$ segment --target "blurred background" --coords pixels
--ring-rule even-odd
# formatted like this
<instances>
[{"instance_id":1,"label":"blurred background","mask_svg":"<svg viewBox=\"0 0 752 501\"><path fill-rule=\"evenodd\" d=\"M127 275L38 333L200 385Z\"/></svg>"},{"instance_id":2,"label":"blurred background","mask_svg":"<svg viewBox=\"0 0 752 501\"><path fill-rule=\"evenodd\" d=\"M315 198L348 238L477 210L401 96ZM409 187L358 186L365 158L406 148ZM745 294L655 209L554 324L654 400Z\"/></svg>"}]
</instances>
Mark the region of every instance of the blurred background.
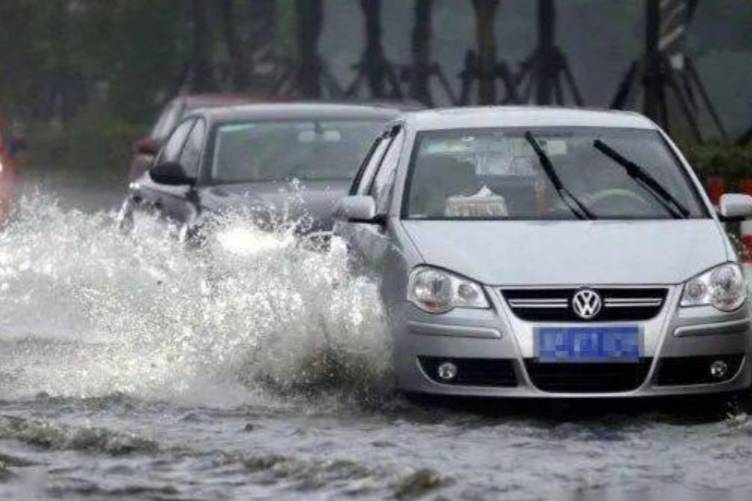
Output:
<instances>
[{"instance_id":1,"label":"blurred background","mask_svg":"<svg viewBox=\"0 0 752 501\"><path fill-rule=\"evenodd\" d=\"M726 184L738 184L752 174L752 83L752 0L150 0L1 0L0 13L0 126L24 148L18 165L28 176L59 183L124 186L134 141L148 133L161 110L177 95L216 93L242 94L261 100L405 101L409 107L487 104L555 104L640 110L663 125L688 151L696 169L706 178L721 177Z\"/></svg>"}]
</instances>

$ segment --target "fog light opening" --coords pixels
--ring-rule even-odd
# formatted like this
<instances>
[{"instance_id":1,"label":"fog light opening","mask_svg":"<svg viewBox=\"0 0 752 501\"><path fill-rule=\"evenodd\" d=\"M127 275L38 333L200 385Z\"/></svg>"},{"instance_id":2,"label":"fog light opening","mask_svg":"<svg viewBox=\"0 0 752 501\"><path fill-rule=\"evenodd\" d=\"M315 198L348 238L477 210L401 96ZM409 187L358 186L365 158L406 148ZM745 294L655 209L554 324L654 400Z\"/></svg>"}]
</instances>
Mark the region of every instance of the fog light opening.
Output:
<instances>
[{"instance_id":1,"label":"fog light opening","mask_svg":"<svg viewBox=\"0 0 752 501\"><path fill-rule=\"evenodd\" d=\"M449 382L455 379L457 375L458 369L456 365L450 362L443 362L438 366L437 373L438 376L441 380Z\"/></svg>"},{"instance_id":2,"label":"fog light opening","mask_svg":"<svg viewBox=\"0 0 752 501\"><path fill-rule=\"evenodd\" d=\"M728 365L725 361L721 360L716 360L711 363L709 370L711 376L717 379L722 379L726 377L728 372Z\"/></svg>"}]
</instances>

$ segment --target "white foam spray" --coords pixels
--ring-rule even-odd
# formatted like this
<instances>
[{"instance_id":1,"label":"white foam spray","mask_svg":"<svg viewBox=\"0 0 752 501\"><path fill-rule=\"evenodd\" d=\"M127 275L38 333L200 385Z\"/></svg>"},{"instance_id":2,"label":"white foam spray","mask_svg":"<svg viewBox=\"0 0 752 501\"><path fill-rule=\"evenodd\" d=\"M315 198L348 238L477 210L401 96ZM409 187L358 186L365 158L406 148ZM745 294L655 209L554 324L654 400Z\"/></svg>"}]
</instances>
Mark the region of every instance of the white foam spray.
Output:
<instances>
[{"instance_id":1,"label":"white foam spray","mask_svg":"<svg viewBox=\"0 0 752 501\"><path fill-rule=\"evenodd\" d=\"M147 218L140 219L133 233L124 235L116 229L111 215L62 210L52 197L36 192L21 199L15 218L0 234L0 399L29 396L42 392L57 396L98 396L121 392L149 398L227 399L232 401L261 393L333 388L370 392L388 388L390 351L375 283L349 273L344 245L335 239L327 252L302 247L289 223L267 232L257 229L242 215L227 216L217 223L216 233L202 250L186 249L160 221Z\"/></svg>"}]
</instances>

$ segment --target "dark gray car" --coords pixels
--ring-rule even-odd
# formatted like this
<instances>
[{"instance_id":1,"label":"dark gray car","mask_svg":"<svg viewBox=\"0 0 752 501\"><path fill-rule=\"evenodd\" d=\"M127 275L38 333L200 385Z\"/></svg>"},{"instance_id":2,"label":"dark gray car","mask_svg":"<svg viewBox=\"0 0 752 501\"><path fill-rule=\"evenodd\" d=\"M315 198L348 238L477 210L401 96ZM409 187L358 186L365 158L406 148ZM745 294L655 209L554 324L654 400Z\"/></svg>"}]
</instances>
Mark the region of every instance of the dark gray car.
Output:
<instances>
[{"instance_id":1,"label":"dark gray car","mask_svg":"<svg viewBox=\"0 0 752 501\"><path fill-rule=\"evenodd\" d=\"M331 104L268 104L197 110L187 115L167 140L149 170L130 184L129 192L119 215L120 224L126 227L133 224L134 214L140 211L156 212L190 233L195 231L208 216L242 208L252 208L265 217L275 217L290 209L289 198L294 197L297 202L288 216L293 219L305 214L309 216L305 231L327 231L332 227L331 212L335 201L343 196L370 145L386 123L399 115L399 111L390 107Z\"/></svg>"}]
</instances>

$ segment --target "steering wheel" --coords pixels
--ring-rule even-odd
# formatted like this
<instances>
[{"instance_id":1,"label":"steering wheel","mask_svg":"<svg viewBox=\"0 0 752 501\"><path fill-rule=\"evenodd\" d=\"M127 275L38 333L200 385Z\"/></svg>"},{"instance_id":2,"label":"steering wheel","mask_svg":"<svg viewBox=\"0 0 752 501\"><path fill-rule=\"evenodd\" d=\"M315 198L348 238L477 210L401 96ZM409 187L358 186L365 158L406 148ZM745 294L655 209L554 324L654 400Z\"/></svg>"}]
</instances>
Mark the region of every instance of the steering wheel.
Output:
<instances>
[{"instance_id":1,"label":"steering wheel","mask_svg":"<svg viewBox=\"0 0 752 501\"><path fill-rule=\"evenodd\" d=\"M608 215L641 214L650 215L654 210L654 205L638 194L629 190L616 188L604 190L590 196L584 203L590 209L597 215Z\"/></svg>"}]
</instances>

